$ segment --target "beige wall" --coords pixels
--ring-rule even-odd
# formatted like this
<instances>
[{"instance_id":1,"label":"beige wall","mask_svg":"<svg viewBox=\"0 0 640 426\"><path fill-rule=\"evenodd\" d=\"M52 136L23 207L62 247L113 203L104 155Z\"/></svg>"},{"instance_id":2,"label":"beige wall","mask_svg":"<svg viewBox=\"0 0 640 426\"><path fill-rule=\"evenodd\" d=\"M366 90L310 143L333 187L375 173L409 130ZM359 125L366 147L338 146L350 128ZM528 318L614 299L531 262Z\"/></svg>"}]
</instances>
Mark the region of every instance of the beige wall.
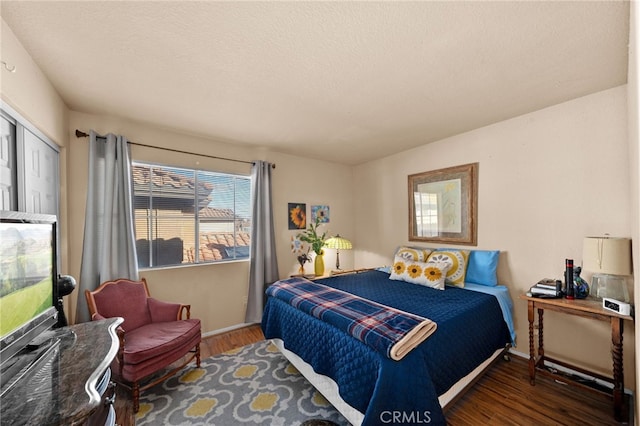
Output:
<instances>
[{"instance_id":1,"label":"beige wall","mask_svg":"<svg viewBox=\"0 0 640 426\"><path fill-rule=\"evenodd\" d=\"M0 26L2 60L15 67L15 72L10 73L4 67L0 67L0 94L2 101L6 103L60 147L60 177L61 181L60 196L60 214L58 231L61 236L60 274L68 274L67 238L66 203L67 195L66 186L68 115L68 109L52 85L35 63L3 19Z\"/></svg>"},{"instance_id":2,"label":"beige wall","mask_svg":"<svg viewBox=\"0 0 640 426\"><path fill-rule=\"evenodd\" d=\"M69 221L72 225L69 235L70 271L74 275L79 277L86 193L88 143L86 138L79 139L72 135L76 128L87 132L92 128L101 134L111 133L122 134L134 142L247 161L262 159L275 163L277 168L273 172L273 200L280 276L285 277L296 271L296 261L290 250L290 237L296 233L287 229L287 202L307 203L308 211L311 204L328 204L331 210L331 222L326 227L331 233L352 234L352 174L351 167L292 156L275 154L181 134L118 118L70 112L69 140L70 162L75 165L69 171ZM160 299L192 304L192 315L201 318L205 333L234 326L243 323L248 284L249 262L234 262L222 264L214 264L141 271L140 275L147 278L152 295ZM155 162L160 164L244 174L250 174L250 165L136 146L132 146L133 161ZM342 262L349 265L350 257L343 256ZM336 260L328 253L327 262Z\"/></svg>"},{"instance_id":3,"label":"beige wall","mask_svg":"<svg viewBox=\"0 0 640 426\"><path fill-rule=\"evenodd\" d=\"M60 146L66 145L66 139L68 120L68 109L54 88L35 63L6 23L2 19L1 24L1 42L2 60L16 67L16 71L11 73L1 66L0 85L3 100L34 125L43 133Z\"/></svg>"},{"instance_id":4,"label":"beige wall","mask_svg":"<svg viewBox=\"0 0 640 426\"><path fill-rule=\"evenodd\" d=\"M407 243L407 174L479 161L478 229L478 249L497 249L502 251L498 273L500 283L508 285L515 305L515 324L518 337L516 350L528 354L528 326L526 304L517 297L542 277L562 278L565 258L572 258L580 266L583 237L589 235L631 236L629 169L627 135L626 86L621 86L433 143L360 166L355 168L355 208L357 249L355 254L358 267L390 263L395 246ZM611 371L610 330L606 324L551 313L546 314L545 345L548 354L605 372ZM632 325L628 324L625 336L626 385L632 388L634 381L634 335Z\"/></svg>"}]
</instances>

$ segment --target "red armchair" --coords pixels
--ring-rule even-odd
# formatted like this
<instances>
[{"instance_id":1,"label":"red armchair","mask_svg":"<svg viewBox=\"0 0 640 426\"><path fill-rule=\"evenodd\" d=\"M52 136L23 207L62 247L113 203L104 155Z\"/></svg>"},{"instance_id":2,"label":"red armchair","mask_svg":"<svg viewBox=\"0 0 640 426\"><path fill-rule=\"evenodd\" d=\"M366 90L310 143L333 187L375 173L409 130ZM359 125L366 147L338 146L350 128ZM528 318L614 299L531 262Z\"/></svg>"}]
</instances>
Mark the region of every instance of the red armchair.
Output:
<instances>
[{"instance_id":1,"label":"red armchair","mask_svg":"<svg viewBox=\"0 0 640 426\"><path fill-rule=\"evenodd\" d=\"M138 412L140 392L161 382L178 372L195 358L197 367L200 367L201 324L199 319L190 319L190 305L161 302L150 297L146 279L139 281L124 279L104 282L94 291L84 290L92 320L114 317L122 317L124 321L117 331L120 342L120 347L117 355L112 364L112 372L114 380L132 391L133 405L134 412ZM146 383L144 379L170 366L174 367L161 377Z\"/></svg>"}]
</instances>

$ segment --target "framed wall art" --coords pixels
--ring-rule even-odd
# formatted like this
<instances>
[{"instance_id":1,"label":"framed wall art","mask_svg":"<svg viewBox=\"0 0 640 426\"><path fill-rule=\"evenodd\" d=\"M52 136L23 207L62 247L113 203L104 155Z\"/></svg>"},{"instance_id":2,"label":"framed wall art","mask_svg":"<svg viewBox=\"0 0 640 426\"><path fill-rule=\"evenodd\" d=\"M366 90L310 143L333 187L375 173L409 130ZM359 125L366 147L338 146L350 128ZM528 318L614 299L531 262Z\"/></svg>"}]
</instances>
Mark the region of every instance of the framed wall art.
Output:
<instances>
[{"instance_id":1,"label":"framed wall art","mask_svg":"<svg viewBox=\"0 0 640 426\"><path fill-rule=\"evenodd\" d=\"M291 230L306 229L307 224L306 221L306 203L288 203L288 229Z\"/></svg>"},{"instance_id":2,"label":"framed wall art","mask_svg":"<svg viewBox=\"0 0 640 426\"><path fill-rule=\"evenodd\" d=\"M328 205L311 205L311 221L315 223L317 217L319 219L319 223L330 223L330 210Z\"/></svg>"},{"instance_id":3,"label":"framed wall art","mask_svg":"<svg viewBox=\"0 0 640 426\"><path fill-rule=\"evenodd\" d=\"M408 176L409 226L409 241L437 242L470 245L477 245L477 208L478 162L415 174Z\"/></svg>"}]
</instances>

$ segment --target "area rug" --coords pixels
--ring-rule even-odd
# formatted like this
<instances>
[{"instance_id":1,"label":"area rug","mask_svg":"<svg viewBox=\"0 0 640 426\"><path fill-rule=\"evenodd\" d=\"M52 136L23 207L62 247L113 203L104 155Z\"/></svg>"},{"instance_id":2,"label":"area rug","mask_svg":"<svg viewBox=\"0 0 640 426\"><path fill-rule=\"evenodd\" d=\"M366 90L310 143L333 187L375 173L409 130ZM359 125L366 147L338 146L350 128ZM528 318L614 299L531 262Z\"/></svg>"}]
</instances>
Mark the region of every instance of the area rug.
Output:
<instances>
[{"instance_id":1,"label":"area rug","mask_svg":"<svg viewBox=\"0 0 640 426\"><path fill-rule=\"evenodd\" d=\"M213 425L226 426L241 425L298 426L313 419L327 420L339 425L349 425L348 421L287 361L274 345L266 340L202 360L201 368L188 367L181 373L142 393L140 400L140 409L136 416L136 425Z\"/></svg>"}]
</instances>

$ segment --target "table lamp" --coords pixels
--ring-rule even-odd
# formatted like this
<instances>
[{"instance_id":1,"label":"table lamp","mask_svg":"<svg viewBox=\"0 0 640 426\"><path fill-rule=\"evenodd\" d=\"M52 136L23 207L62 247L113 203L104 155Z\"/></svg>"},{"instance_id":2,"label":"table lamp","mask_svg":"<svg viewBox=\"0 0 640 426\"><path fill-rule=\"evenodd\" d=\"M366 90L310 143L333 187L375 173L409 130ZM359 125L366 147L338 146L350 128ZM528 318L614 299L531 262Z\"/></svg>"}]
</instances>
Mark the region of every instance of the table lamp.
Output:
<instances>
[{"instance_id":1,"label":"table lamp","mask_svg":"<svg viewBox=\"0 0 640 426\"><path fill-rule=\"evenodd\" d=\"M348 250L353 248L352 243L348 240L339 236L339 234L335 235L337 236L327 239L325 243L325 247L332 249L337 249L336 256L336 269L338 270L340 269L339 252L341 250Z\"/></svg>"},{"instance_id":2,"label":"table lamp","mask_svg":"<svg viewBox=\"0 0 640 426\"><path fill-rule=\"evenodd\" d=\"M629 303L630 299L625 276L631 275L631 240L627 238L612 238L606 237L585 237L583 244L583 270L594 272L592 279L590 294L595 297L600 299L604 297L610 298Z\"/></svg>"}]
</instances>

